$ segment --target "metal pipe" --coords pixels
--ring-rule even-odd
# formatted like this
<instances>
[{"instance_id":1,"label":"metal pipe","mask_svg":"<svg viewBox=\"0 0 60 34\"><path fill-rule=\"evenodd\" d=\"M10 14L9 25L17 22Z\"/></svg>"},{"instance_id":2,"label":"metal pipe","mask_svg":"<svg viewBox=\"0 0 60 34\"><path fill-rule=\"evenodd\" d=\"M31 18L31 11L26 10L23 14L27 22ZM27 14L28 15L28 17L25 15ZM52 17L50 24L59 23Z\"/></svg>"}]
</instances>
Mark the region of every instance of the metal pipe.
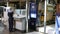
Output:
<instances>
[{"instance_id":1,"label":"metal pipe","mask_svg":"<svg viewBox=\"0 0 60 34\"><path fill-rule=\"evenodd\" d=\"M26 32L28 32L28 0L26 0Z\"/></svg>"},{"instance_id":2,"label":"metal pipe","mask_svg":"<svg viewBox=\"0 0 60 34\"><path fill-rule=\"evenodd\" d=\"M7 3L7 8L8 6L8 1Z\"/></svg>"},{"instance_id":3,"label":"metal pipe","mask_svg":"<svg viewBox=\"0 0 60 34\"><path fill-rule=\"evenodd\" d=\"M45 0L44 12L44 34L46 34L46 12L47 4L47 0Z\"/></svg>"},{"instance_id":4,"label":"metal pipe","mask_svg":"<svg viewBox=\"0 0 60 34\"><path fill-rule=\"evenodd\" d=\"M8 1L10 0L7 0L7 8L9 6L9 2Z\"/></svg>"}]
</instances>

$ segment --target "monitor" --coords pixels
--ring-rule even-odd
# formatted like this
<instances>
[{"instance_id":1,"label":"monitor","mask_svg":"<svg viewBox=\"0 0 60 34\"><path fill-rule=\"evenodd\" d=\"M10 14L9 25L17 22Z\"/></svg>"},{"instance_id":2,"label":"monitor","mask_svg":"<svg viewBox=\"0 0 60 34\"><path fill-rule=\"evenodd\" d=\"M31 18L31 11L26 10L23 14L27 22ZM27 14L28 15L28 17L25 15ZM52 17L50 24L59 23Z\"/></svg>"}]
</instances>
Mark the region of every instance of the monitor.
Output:
<instances>
[{"instance_id":1,"label":"monitor","mask_svg":"<svg viewBox=\"0 0 60 34\"><path fill-rule=\"evenodd\" d=\"M31 12L31 18L36 18L36 14L32 14Z\"/></svg>"}]
</instances>

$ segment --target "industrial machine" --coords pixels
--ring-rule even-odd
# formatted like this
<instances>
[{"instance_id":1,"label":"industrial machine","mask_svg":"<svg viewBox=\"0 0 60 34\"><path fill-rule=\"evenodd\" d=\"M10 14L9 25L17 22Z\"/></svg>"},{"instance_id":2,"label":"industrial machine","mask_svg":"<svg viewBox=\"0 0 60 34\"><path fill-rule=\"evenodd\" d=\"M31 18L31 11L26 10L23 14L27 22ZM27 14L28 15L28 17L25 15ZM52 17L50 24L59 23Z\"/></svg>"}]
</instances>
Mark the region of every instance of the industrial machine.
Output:
<instances>
[{"instance_id":1,"label":"industrial machine","mask_svg":"<svg viewBox=\"0 0 60 34\"><path fill-rule=\"evenodd\" d=\"M37 16L36 4L35 2L30 2L30 7L29 14L30 18L28 22L29 22L28 26L30 27L28 28L34 31L36 30L36 26Z\"/></svg>"},{"instance_id":2,"label":"industrial machine","mask_svg":"<svg viewBox=\"0 0 60 34\"><path fill-rule=\"evenodd\" d=\"M3 6L0 6L0 28L1 30L0 31L3 31L4 29L4 25L2 20L3 16L3 12L4 8Z\"/></svg>"}]
</instances>

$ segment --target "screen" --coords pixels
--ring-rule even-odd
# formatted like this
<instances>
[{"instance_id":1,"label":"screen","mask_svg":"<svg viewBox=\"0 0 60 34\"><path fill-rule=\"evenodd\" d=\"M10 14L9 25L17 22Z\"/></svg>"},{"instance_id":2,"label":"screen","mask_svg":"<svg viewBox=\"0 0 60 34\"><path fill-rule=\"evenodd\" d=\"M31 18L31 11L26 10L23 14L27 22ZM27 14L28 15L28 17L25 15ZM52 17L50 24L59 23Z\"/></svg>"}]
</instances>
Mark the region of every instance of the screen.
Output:
<instances>
[{"instance_id":1,"label":"screen","mask_svg":"<svg viewBox=\"0 0 60 34\"><path fill-rule=\"evenodd\" d=\"M16 9L15 12L15 13L19 15L20 13L20 9Z\"/></svg>"},{"instance_id":2,"label":"screen","mask_svg":"<svg viewBox=\"0 0 60 34\"><path fill-rule=\"evenodd\" d=\"M36 18L36 14L31 14L31 18Z\"/></svg>"}]
</instances>

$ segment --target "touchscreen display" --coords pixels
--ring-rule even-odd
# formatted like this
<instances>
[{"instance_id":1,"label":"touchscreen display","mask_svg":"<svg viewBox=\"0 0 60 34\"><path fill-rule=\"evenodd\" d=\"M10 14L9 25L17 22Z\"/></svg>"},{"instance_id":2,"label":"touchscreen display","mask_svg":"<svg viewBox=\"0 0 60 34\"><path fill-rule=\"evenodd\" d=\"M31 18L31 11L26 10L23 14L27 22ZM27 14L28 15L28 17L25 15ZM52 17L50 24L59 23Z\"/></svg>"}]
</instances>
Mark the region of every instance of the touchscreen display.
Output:
<instances>
[{"instance_id":1,"label":"touchscreen display","mask_svg":"<svg viewBox=\"0 0 60 34\"><path fill-rule=\"evenodd\" d=\"M36 18L36 14L31 14L31 18Z\"/></svg>"}]
</instances>

